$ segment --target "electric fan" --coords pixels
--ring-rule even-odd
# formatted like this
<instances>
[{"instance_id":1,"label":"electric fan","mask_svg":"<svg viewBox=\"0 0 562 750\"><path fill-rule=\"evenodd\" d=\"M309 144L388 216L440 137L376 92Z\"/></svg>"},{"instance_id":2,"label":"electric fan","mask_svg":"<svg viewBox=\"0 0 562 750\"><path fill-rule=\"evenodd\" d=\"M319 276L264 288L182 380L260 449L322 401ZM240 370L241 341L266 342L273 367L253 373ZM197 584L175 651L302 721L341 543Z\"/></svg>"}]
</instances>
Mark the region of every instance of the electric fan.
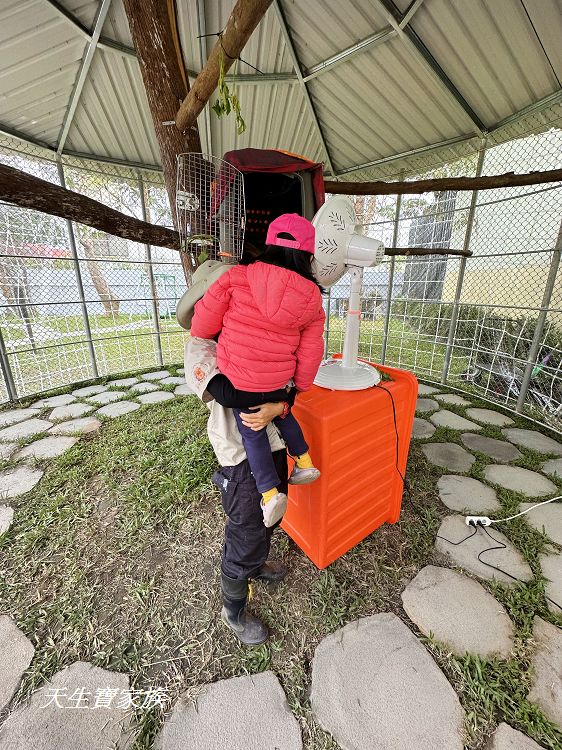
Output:
<instances>
[{"instance_id":1,"label":"electric fan","mask_svg":"<svg viewBox=\"0 0 562 750\"><path fill-rule=\"evenodd\" d=\"M361 390L377 384L380 380L380 374L372 365L359 361L358 357L363 269L380 263L384 255L384 244L378 240L357 233L357 217L351 200L343 196L333 196L322 206L313 219L316 232L315 251L312 266L314 276L323 287L329 288L347 273L351 275L351 287L349 297L342 359L329 359L323 362L314 381L316 385L333 390Z\"/></svg>"}]
</instances>

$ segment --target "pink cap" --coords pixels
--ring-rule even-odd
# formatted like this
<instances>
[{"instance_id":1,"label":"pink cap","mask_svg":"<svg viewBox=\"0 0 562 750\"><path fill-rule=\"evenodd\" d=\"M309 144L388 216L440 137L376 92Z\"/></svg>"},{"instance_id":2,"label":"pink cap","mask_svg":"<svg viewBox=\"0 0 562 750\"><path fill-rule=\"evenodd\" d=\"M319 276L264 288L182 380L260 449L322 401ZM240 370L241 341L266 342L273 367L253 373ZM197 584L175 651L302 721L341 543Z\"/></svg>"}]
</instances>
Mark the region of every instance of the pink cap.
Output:
<instances>
[{"instance_id":1,"label":"pink cap","mask_svg":"<svg viewBox=\"0 0 562 750\"><path fill-rule=\"evenodd\" d=\"M314 254L315 246L315 229L311 222L296 213L284 214L272 221L268 228L266 240L266 244L292 248L297 249ZM286 239L278 236L285 233L291 235L295 240Z\"/></svg>"}]
</instances>

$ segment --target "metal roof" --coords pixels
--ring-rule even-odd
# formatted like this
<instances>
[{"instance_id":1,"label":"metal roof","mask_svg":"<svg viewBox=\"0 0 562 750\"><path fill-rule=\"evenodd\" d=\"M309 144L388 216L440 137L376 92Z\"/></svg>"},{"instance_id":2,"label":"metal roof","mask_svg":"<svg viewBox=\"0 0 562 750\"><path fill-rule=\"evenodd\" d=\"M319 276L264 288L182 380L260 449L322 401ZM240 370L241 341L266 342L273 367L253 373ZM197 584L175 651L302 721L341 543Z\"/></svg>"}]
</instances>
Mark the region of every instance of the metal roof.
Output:
<instances>
[{"instance_id":1,"label":"metal roof","mask_svg":"<svg viewBox=\"0 0 562 750\"><path fill-rule=\"evenodd\" d=\"M275 0L241 55L264 75L239 61L235 75L247 131L237 137L232 119L218 119L207 105L199 120L203 148L219 155L230 149L249 146L283 148L324 162L327 169L343 179L385 175L419 156L436 150L444 154L462 154L488 132L497 137L499 129L525 122L527 130L545 128L555 112L562 115L562 0L322 0ZM122 0L3 0L0 7L0 130L68 154L77 154L136 165L159 167L159 151ZM200 70L216 39L213 35L223 28L234 0L177 0L179 35L190 76Z\"/></svg>"}]
</instances>

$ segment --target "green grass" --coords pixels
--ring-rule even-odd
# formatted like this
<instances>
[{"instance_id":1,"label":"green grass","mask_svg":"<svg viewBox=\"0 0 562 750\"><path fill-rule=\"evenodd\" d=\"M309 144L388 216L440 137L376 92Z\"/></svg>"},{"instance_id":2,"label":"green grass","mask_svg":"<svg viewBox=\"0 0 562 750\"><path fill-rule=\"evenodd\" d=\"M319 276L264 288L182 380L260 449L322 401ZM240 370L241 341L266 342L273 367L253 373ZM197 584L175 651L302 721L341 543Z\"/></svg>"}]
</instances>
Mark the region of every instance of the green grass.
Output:
<instances>
[{"instance_id":1,"label":"green grass","mask_svg":"<svg viewBox=\"0 0 562 750\"><path fill-rule=\"evenodd\" d=\"M82 438L69 452L47 465L42 482L24 497L14 500L15 524L0 540L3 573L0 582L0 611L9 613L34 644L37 652L15 700L22 700L63 667L79 659L129 674L133 688L162 687L173 702L180 693L195 695L200 685L232 676L272 669L281 681L290 706L300 724L306 750L337 750L337 745L313 720L308 695L314 649L321 639L352 620L380 612L394 612L415 630L403 610L400 595L407 583L427 564L449 564L433 548L441 519L450 512L439 501L435 485L442 471L428 464L416 440L411 447L407 476L411 487L397 524L384 526L326 569L319 572L284 533L275 534L273 554L290 566L288 580L273 588L257 583L252 609L272 630L270 642L258 648L244 649L220 621L218 573L224 521L219 498L209 479L216 463L204 430L208 411L193 397L146 406L118 420L108 421L99 432ZM529 562L535 576L531 582L510 588L494 583L483 583L506 608L517 630L514 657L504 662L456 656L427 638L427 646L454 686L467 713L467 750L478 750L497 723L505 720L551 750L560 746L562 735L525 697L529 682L530 635L535 614L562 626L562 619L547 611L538 559L548 542L521 519L504 530ZM138 711L135 750L150 748L163 719L160 710ZM497 491L504 512L511 513L521 498L512 493ZM439 428L432 439L459 442L459 432ZM479 477L487 459L481 455L470 473ZM523 461L536 467L538 458L523 449ZM496 428L486 428L482 433L498 437ZM447 407L463 415L461 407Z\"/></svg>"}]
</instances>

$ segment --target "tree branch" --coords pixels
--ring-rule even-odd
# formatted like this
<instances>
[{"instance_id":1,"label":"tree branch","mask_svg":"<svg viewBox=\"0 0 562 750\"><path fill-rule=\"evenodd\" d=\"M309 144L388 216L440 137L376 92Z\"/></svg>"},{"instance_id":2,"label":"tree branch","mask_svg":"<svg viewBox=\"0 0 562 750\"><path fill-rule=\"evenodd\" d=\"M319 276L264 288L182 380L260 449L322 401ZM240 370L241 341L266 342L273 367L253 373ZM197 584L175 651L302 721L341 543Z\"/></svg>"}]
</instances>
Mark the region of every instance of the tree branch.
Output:
<instances>
[{"instance_id":1,"label":"tree branch","mask_svg":"<svg viewBox=\"0 0 562 750\"><path fill-rule=\"evenodd\" d=\"M140 220L122 213L86 196L72 191L6 165L0 164L0 198L21 207L35 210L81 223L121 238L177 250L180 246L179 236L176 231Z\"/></svg>"},{"instance_id":2,"label":"tree branch","mask_svg":"<svg viewBox=\"0 0 562 750\"><path fill-rule=\"evenodd\" d=\"M185 132L195 125L197 117L201 112L218 84L221 54L223 56L225 73L229 69L240 54L246 43L271 4L272 0L237 0L221 36L217 41L206 63L194 82L187 96L183 101L176 116L176 126L181 132Z\"/></svg>"},{"instance_id":3,"label":"tree branch","mask_svg":"<svg viewBox=\"0 0 562 750\"><path fill-rule=\"evenodd\" d=\"M429 179L416 181L390 182L379 181L371 182L354 182L324 181L326 193L349 195L376 195L413 194L451 190L456 191L468 191L541 184L545 183L562 181L562 169L540 172L532 172L524 174L516 174L511 172L500 175L477 177L458 177Z\"/></svg>"}]
</instances>

